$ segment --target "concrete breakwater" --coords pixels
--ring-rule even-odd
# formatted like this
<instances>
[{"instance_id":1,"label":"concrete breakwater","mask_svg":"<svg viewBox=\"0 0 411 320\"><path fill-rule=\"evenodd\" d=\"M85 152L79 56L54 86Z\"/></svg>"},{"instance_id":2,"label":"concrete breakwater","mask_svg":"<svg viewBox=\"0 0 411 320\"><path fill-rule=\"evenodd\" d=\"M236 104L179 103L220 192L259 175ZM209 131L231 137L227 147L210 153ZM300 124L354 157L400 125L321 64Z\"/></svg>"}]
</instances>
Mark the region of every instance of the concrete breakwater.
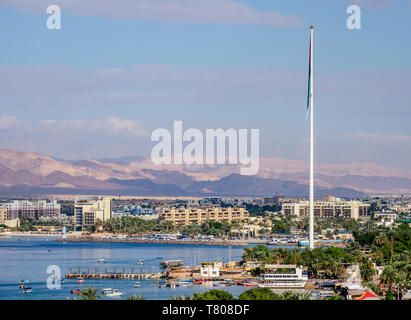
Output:
<instances>
[{"instance_id":1,"label":"concrete breakwater","mask_svg":"<svg viewBox=\"0 0 411 320\"><path fill-rule=\"evenodd\" d=\"M91 237L74 237L76 238L56 239L53 241L66 242L91 242L114 243L131 243L154 244L186 244L193 245L216 246L248 246L248 243L246 241L234 240L207 240L209 241L201 240L152 240L148 239L144 240L136 239L106 239Z\"/></svg>"}]
</instances>

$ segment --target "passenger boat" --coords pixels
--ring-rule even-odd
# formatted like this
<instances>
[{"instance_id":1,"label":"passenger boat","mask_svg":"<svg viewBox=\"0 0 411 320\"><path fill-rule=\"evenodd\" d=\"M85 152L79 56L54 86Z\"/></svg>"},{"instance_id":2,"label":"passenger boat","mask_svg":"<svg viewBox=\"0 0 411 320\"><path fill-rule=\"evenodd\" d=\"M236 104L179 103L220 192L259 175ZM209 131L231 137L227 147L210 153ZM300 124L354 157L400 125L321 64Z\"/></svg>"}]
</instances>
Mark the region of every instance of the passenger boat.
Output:
<instances>
[{"instance_id":1,"label":"passenger boat","mask_svg":"<svg viewBox=\"0 0 411 320\"><path fill-rule=\"evenodd\" d=\"M308 276L306 267L302 267L294 265L265 265L266 271L264 274L262 274L261 280L258 284L259 287L268 288L304 288L308 280ZM291 270L288 272L280 272L277 270L283 270L285 269Z\"/></svg>"},{"instance_id":2,"label":"passenger boat","mask_svg":"<svg viewBox=\"0 0 411 320\"><path fill-rule=\"evenodd\" d=\"M123 293L115 289L112 289L114 290L111 293L107 293L106 296L109 297L119 297L123 295Z\"/></svg>"}]
</instances>

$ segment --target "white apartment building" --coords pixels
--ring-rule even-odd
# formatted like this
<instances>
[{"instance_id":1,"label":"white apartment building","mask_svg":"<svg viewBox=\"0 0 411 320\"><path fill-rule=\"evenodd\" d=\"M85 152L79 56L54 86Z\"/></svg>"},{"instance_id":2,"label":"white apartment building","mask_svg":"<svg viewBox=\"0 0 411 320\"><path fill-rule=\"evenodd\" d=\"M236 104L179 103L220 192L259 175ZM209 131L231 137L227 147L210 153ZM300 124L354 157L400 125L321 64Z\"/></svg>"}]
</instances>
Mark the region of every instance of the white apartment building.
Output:
<instances>
[{"instance_id":1,"label":"white apartment building","mask_svg":"<svg viewBox=\"0 0 411 320\"><path fill-rule=\"evenodd\" d=\"M61 208L57 201L58 200L47 201L49 200L28 201L30 200L14 200L4 204L4 206L7 210L7 216L8 220L16 219L20 217L25 217L29 218L36 219L40 217L55 217L60 215Z\"/></svg>"},{"instance_id":2,"label":"white apartment building","mask_svg":"<svg viewBox=\"0 0 411 320\"><path fill-rule=\"evenodd\" d=\"M338 217L349 218L357 220L363 218L370 218L370 205L357 200L342 200L338 198L328 197L323 200L316 200L314 203L314 216L322 218ZM304 217L309 215L309 201L305 200L296 202L284 203L282 205L282 215L291 215L299 217Z\"/></svg>"}]
</instances>

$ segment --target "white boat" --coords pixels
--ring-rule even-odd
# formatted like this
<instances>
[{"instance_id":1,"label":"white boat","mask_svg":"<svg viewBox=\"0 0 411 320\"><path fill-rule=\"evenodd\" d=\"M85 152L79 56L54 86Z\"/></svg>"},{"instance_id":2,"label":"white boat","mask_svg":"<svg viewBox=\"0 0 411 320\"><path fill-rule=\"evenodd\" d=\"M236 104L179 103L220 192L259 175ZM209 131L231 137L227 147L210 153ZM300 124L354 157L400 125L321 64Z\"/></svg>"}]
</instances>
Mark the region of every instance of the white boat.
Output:
<instances>
[{"instance_id":1,"label":"white boat","mask_svg":"<svg viewBox=\"0 0 411 320\"><path fill-rule=\"evenodd\" d=\"M102 288L102 293L105 294L112 293L113 291L113 289L111 288L104 288L103 290Z\"/></svg>"},{"instance_id":2,"label":"white boat","mask_svg":"<svg viewBox=\"0 0 411 320\"><path fill-rule=\"evenodd\" d=\"M117 291L116 289L112 289L114 290L110 293L107 293L106 296L109 297L119 297L123 295L123 292Z\"/></svg>"},{"instance_id":3,"label":"white boat","mask_svg":"<svg viewBox=\"0 0 411 320\"><path fill-rule=\"evenodd\" d=\"M28 287L26 287L23 289L23 293L31 293L32 291L32 289Z\"/></svg>"},{"instance_id":4,"label":"white boat","mask_svg":"<svg viewBox=\"0 0 411 320\"><path fill-rule=\"evenodd\" d=\"M191 287L192 285L192 283L188 281L180 281L176 283L177 286L184 287Z\"/></svg>"},{"instance_id":5,"label":"white boat","mask_svg":"<svg viewBox=\"0 0 411 320\"><path fill-rule=\"evenodd\" d=\"M97 261L98 263L102 263L106 260L104 259L98 259Z\"/></svg>"}]
</instances>

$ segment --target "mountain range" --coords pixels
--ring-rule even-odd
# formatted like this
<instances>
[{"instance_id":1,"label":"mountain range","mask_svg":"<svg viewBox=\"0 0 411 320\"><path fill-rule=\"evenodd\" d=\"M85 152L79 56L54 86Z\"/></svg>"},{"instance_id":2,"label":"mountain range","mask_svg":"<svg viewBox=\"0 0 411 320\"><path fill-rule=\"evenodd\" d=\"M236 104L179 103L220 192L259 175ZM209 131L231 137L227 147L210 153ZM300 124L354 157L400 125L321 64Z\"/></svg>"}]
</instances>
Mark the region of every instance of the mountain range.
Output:
<instances>
[{"instance_id":1,"label":"mountain range","mask_svg":"<svg viewBox=\"0 0 411 320\"><path fill-rule=\"evenodd\" d=\"M87 194L145 196L258 196L279 195L297 197L306 197L308 193L308 164L303 161L288 160L277 158L260 158L260 170L256 176L241 176L239 165L217 165L213 166L193 165L154 165L150 158L136 157L108 158L99 160L87 159L67 161L46 156L37 153L0 149L0 194L5 196L52 194ZM316 164L316 196L332 195L351 198L363 197L368 194L398 194L411 192L411 170L405 170L385 167L372 163L343 163L339 164Z\"/></svg>"}]
</instances>

